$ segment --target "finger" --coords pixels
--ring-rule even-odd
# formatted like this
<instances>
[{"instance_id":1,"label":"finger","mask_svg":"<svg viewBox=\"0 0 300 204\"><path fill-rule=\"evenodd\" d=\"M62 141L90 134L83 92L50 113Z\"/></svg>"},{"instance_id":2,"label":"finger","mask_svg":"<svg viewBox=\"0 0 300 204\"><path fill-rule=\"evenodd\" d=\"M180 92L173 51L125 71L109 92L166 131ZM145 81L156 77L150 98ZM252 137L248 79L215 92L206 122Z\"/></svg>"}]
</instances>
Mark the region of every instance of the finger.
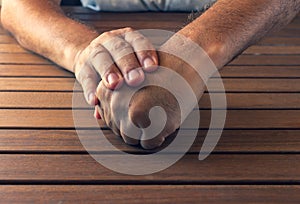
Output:
<instances>
[{"instance_id":1,"label":"finger","mask_svg":"<svg viewBox=\"0 0 300 204\"><path fill-rule=\"evenodd\" d=\"M144 81L145 77L144 73L138 60L135 54L133 49L130 44L120 37L116 36L114 36L107 41L102 44L109 52L113 59L115 63L123 75L126 82L129 86L138 86Z\"/></svg>"},{"instance_id":2,"label":"finger","mask_svg":"<svg viewBox=\"0 0 300 204\"><path fill-rule=\"evenodd\" d=\"M95 94L97 86L100 80L98 74L93 69L86 65L84 65L84 66L76 75L77 80L78 80L82 87L83 88L84 96L86 100L89 105L93 105L97 104L96 98Z\"/></svg>"},{"instance_id":3,"label":"finger","mask_svg":"<svg viewBox=\"0 0 300 204\"><path fill-rule=\"evenodd\" d=\"M99 73L105 86L106 87L113 90L121 87L123 83L123 77L121 73L114 63L111 57L111 56L105 48L100 45L94 45L94 50L90 57L90 61L95 70Z\"/></svg>"},{"instance_id":4,"label":"finger","mask_svg":"<svg viewBox=\"0 0 300 204\"><path fill-rule=\"evenodd\" d=\"M158 59L156 51L149 39L145 37L140 33L137 31L131 31L133 32L128 32L124 33L124 38L133 48L138 59L140 63L143 67L145 71L150 72L152 72L156 70L158 66Z\"/></svg>"},{"instance_id":5,"label":"finger","mask_svg":"<svg viewBox=\"0 0 300 204\"><path fill-rule=\"evenodd\" d=\"M107 125L112 131L115 135L120 136L120 131L118 127L115 123L116 122L110 121L107 123Z\"/></svg>"},{"instance_id":6,"label":"finger","mask_svg":"<svg viewBox=\"0 0 300 204\"><path fill-rule=\"evenodd\" d=\"M101 116L98 110L101 108L97 105L96 107L95 105L94 114L95 119L101 120L99 119L101 119Z\"/></svg>"},{"instance_id":7,"label":"finger","mask_svg":"<svg viewBox=\"0 0 300 204\"><path fill-rule=\"evenodd\" d=\"M141 146L145 149L154 149L159 147L164 143L165 139L166 138L161 135L158 136L149 140L145 139L146 136L147 138L147 136L143 134L143 135L140 142Z\"/></svg>"},{"instance_id":8,"label":"finger","mask_svg":"<svg viewBox=\"0 0 300 204\"><path fill-rule=\"evenodd\" d=\"M120 132L121 136L126 144L133 145L137 145L139 144L139 140L132 138L132 136L135 136L135 138L140 138L142 131L139 129L130 127L130 126L123 121L121 121L120 124ZM128 134L130 135L127 135Z\"/></svg>"}]
</instances>

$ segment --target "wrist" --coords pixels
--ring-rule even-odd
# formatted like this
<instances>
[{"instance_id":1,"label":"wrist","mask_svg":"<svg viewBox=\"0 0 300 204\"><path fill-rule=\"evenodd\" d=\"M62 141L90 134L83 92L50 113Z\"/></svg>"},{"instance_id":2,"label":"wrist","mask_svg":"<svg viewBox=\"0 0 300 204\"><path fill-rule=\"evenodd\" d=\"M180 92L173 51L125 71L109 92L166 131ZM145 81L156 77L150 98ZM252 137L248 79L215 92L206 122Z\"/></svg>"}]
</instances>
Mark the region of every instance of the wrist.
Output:
<instances>
[{"instance_id":1,"label":"wrist","mask_svg":"<svg viewBox=\"0 0 300 204\"><path fill-rule=\"evenodd\" d=\"M98 38L98 34L94 34L96 35L91 35L91 36L86 38L85 41L72 44L69 48L64 50L65 54L66 64L67 62L67 68L76 74L76 68L78 65L79 60L81 55L84 51L97 36Z\"/></svg>"},{"instance_id":2,"label":"wrist","mask_svg":"<svg viewBox=\"0 0 300 204\"><path fill-rule=\"evenodd\" d=\"M233 49L230 49L230 44L225 34L221 34L222 36L215 34L207 29L203 26L189 24L189 25L179 31L179 33L189 39L193 42L200 46L209 57L215 65L215 67L219 70L229 62L233 56L230 56L231 50Z\"/></svg>"}]
</instances>

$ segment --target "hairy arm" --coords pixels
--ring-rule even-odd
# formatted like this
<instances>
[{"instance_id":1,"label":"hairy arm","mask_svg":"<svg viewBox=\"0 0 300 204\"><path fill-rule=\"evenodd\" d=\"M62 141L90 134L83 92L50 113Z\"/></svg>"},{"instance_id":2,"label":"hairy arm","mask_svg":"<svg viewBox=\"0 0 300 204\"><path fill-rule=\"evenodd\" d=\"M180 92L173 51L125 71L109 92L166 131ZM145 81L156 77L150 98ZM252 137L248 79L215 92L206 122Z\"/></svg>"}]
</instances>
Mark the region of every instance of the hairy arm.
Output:
<instances>
[{"instance_id":1,"label":"hairy arm","mask_svg":"<svg viewBox=\"0 0 300 204\"><path fill-rule=\"evenodd\" d=\"M92 40L98 36L98 33L93 29L71 19L66 17L60 7L60 0L11 0L3 0L2 3L1 18L3 26L11 32L22 46L26 48L42 55L68 70L73 72L74 60L78 50L82 49L89 44Z\"/></svg>"},{"instance_id":2,"label":"hairy arm","mask_svg":"<svg viewBox=\"0 0 300 204\"><path fill-rule=\"evenodd\" d=\"M207 11L202 15L178 32L182 34L196 42L207 52L218 68L222 68L226 64L245 49L257 41L270 32L280 29L291 21L300 11L300 0L219 0Z\"/></svg>"},{"instance_id":3,"label":"hairy arm","mask_svg":"<svg viewBox=\"0 0 300 204\"><path fill-rule=\"evenodd\" d=\"M64 68L75 73L77 79L82 86L86 100L91 105L96 104L95 93L100 78L104 81L106 88L115 89L121 87L124 81L130 86L136 86L142 83L144 79L144 71L151 72L155 70L158 62L156 52L149 40L136 31L129 28L125 28L111 31L99 34L96 30L66 16L60 7L60 0L2 0L1 18L3 26L14 35L17 40L22 46L47 58Z\"/></svg>"}]
</instances>

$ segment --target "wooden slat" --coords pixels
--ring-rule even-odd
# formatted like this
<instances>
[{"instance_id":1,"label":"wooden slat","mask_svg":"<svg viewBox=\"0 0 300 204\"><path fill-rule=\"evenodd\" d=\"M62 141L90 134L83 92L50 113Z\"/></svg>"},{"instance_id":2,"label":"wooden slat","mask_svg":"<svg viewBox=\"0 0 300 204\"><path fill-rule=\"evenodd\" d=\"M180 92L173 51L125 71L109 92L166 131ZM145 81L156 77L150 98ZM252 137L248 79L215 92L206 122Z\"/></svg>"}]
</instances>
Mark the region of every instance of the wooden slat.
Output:
<instances>
[{"instance_id":1,"label":"wooden slat","mask_svg":"<svg viewBox=\"0 0 300 204\"><path fill-rule=\"evenodd\" d=\"M282 54L286 55L291 54L300 54L300 46L260 46L254 45L256 46L252 46L243 52L245 53L243 54Z\"/></svg>"},{"instance_id":2,"label":"wooden slat","mask_svg":"<svg viewBox=\"0 0 300 204\"><path fill-rule=\"evenodd\" d=\"M300 29L300 25L299 24L295 24L291 23L292 24L289 24L284 28L288 29L292 29L299 30Z\"/></svg>"},{"instance_id":3,"label":"wooden slat","mask_svg":"<svg viewBox=\"0 0 300 204\"><path fill-rule=\"evenodd\" d=\"M275 34L271 34L271 35L266 37L259 41L256 45L265 45L280 46L284 45L285 46L299 46L300 44L300 39L298 36L300 35L293 34L289 37L284 37L281 35L276 36ZM7 34L0 26L0 40L0 44L8 45L9 44L17 45L16 41L10 36L7 36ZM109 27L105 28L98 28L100 32L108 31L113 29L112 27ZM175 31L174 28L168 28L168 30ZM114 29L118 29L121 27L114 27L116 28ZM153 26L154 27L149 27L152 29L156 28ZM182 26L180 23L179 26ZM123 27L125 26L120 26Z\"/></svg>"},{"instance_id":4,"label":"wooden slat","mask_svg":"<svg viewBox=\"0 0 300 204\"><path fill-rule=\"evenodd\" d=\"M299 92L300 88L298 84L300 83L300 79L297 78L293 79L282 79L248 78L245 79L241 78L224 78L223 81L225 88L226 92L230 93L231 92L270 92L268 93L277 92ZM5 77L0 79L0 91L66 91L70 92L74 90L77 91L81 91L81 87L78 85L74 87L75 79L71 78L21 78ZM217 92L221 91L219 88L219 79L212 78L209 82L212 92Z\"/></svg>"},{"instance_id":5,"label":"wooden slat","mask_svg":"<svg viewBox=\"0 0 300 204\"><path fill-rule=\"evenodd\" d=\"M264 77L288 78L292 78L299 77L300 79L300 66L254 66L256 65L250 66L230 66L228 65L221 70L220 73L222 77L251 77L255 78ZM27 64L22 65L10 64L6 65L0 64L0 77L73 77L75 76L71 73L62 69L55 65L25 65Z\"/></svg>"},{"instance_id":6,"label":"wooden slat","mask_svg":"<svg viewBox=\"0 0 300 204\"><path fill-rule=\"evenodd\" d=\"M9 34L3 27L2 29L2 25L0 25L0 35L8 35Z\"/></svg>"},{"instance_id":7,"label":"wooden slat","mask_svg":"<svg viewBox=\"0 0 300 204\"><path fill-rule=\"evenodd\" d=\"M225 128L235 129L240 128L256 129L259 128L266 128L270 129L275 128L299 128L300 114L300 110L228 110L226 119ZM3 128L74 128L72 110L26 110L0 109L0 127ZM78 116L77 121L79 128L90 128L88 127L96 128L93 116L93 110L75 110L74 113ZM200 128L207 128L210 121L210 111L206 110L200 110L201 120ZM190 125L189 119L187 119L185 128L192 128ZM101 127L106 127L101 119L99 123ZM198 111L194 111L190 114L198 114ZM213 128L221 128L217 126Z\"/></svg>"},{"instance_id":8,"label":"wooden slat","mask_svg":"<svg viewBox=\"0 0 300 204\"><path fill-rule=\"evenodd\" d=\"M300 59L299 55L290 55L284 56L280 55L276 56L264 55L255 56L249 55L242 55L238 57L237 58L229 64L234 65L300 65Z\"/></svg>"},{"instance_id":9,"label":"wooden slat","mask_svg":"<svg viewBox=\"0 0 300 204\"><path fill-rule=\"evenodd\" d=\"M267 36L257 43L256 45L264 45L281 46L299 46L300 44L300 38L298 36L290 37L281 37L271 36ZM1 26L0 29L0 36L3 35L7 35L2 29L2 33L1 31ZM12 44L17 45L17 43L15 42L10 42L12 43L7 42L7 44ZM1 40L0 43L1 45Z\"/></svg>"},{"instance_id":10,"label":"wooden slat","mask_svg":"<svg viewBox=\"0 0 300 204\"><path fill-rule=\"evenodd\" d=\"M55 92L19 92L0 92L0 108L72 108L72 101L73 93ZM75 93L73 94L77 96L75 98L79 100L74 103L74 108L82 108L87 106L87 105L84 100L83 93Z\"/></svg>"},{"instance_id":11,"label":"wooden slat","mask_svg":"<svg viewBox=\"0 0 300 204\"><path fill-rule=\"evenodd\" d=\"M89 203L140 203L141 201L146 204L159 203L198 203L234 203L238 204L242 201L245 203L262 203L266 204L297 203L300 198L299 194L300 190L299 186L293 185L289 186L281 185L226 185L178 185L169 185L165 186L157 185L120 185L122 186L107 185L103 186L87 185L82 186L78 185L53 185L49 186L41 185L20 185L16 186L10 185L0 187L0 197L2 202L7 203L37 203L41 202L48 203L85 203L89 200Z\"/></svg>"},{"instance_id":12,"label":"wooden slat","mask_svg":"<svg viewBox=\"0 0 300 204\"><path fill-rule=\"evenodd\" d=\"M226 92L298 92L300 89L299 90L295 87L295 83L299 83L297 79L244 79L240 78L234 79L230 79L225 78L227 79L223 79L223 81ZM218 90L217 86L215 88L216 82L221 83L216 80L212 79L209 82L212 90L214 91L218 91Z\"/></svg>"},{"instance_id":13,"label":"wooden slat","mask_svg":"<svg viewBox=\"0 0 300 204\"><path fill-rule=\"evenodd\" d=\"M15 44L16 42L16 41L12 36L6 35L0 35L0 43L3 44Z\"/></svg>"},{"instance_id":14,"label":"wooden slat","mask_svg":"<svg viewBox=\"0 0 300 204\"><path fill-rule=\"evenodd\" d=\"M56 109L67 108L69 109L74 108L86 108L87 106L82 93L58 92L0 92L0 108L4 109L7 108L52 108ZM227 105L227 109L300 109L300 94L267 93L262 93L258 94L254 93L226 93ZM207 109L211 108L210 103L209 94L205 93L202 97L199 103L199 107ZM72 104L72 100L73 94L77 100L76 103ZM220 94L216 93L212 96L217 96Z\"/></svg>"},{"instance_id":15,"label":"wooden slat","mask_svg":"<svg viewBox=\"0 0 300 204\"><path fill-rule=\"evenodd\" d=\"M291 152L296 153L300 153L300 145L299 130L224 130L218 143L214 150L214 153L225 153L232 152L239 153L243 152L252 153L261 153L259 152L276 153ZM0 152L6 153L15 152L30 152L35 153L44 152L65 152L70 153L77 152L85 153L86 151L81 143L75 130L14 130L0 129ZM110 148L102 142L97 130L80 130L81 139L90 144L93 151L104 152L114 152ZM137 146L126 145L120 137L115 135L109 130L103 130L103 134L108 138L110 142L120 150L130 152L141 153L157 151L155 150L145 150ZM198 153L202 146L205 137L208 131L200 130L196 139L193 145L189 151L189 153ZM185 129L182 134L176 136L181 137L191 137L191 131ZM162 148L168 144L172 138L169 138L166 144Z\"/></svg>"},{"instance_id":16,"label":"wooden slat","mask_svg":"<svg viewBox=\"0 0 300 204\"><path fill-rule=\"evenodd\" d=\"M300 54L300 46L262 46L256 45L254 46L253 46L244 51L243 54L251 55L255 54L256 55L262 54L267 55L279 55L279 54L283 55ZM21 54L28 53L30 52L26 50L21 47L21 46L14 43L12 44L0 44L0 53L8 53Z\"/></svg>"},{"instance_id":17,"label":"wooden slat","mask_svg":"<svg viewBox=\"0 0 300 204\"><path fill-rule=\"evenodd\" d=\"M225 66L222 70L221 68L220 75L223 77L241 77L239 78L248 77L258 78L261 77L267 77L286 78L291 78L300 77L300 66L254 66L256 65L250 66L244 66L246 65L238 66L232 66L228 65L230 66Z\"/></svg>"},{"instance_id":18,"label":"wooden slat","mask_svg":"<svg viewBox=\"0 0 300 204\"><path fill-rule=\"evenodd\" d=\"M9 64L5 64L7 65L0 64L0 77L51 77L73 77L75 76L71 73L55 65L29 65L23 64L25 65Z\"/></svg>"},{"instance_id":19,"label":"wooden slat","mask_svg":"<svg viewBox=\"0 0 300 204\"><path fill-rule=\"evenodd\" d=\"M290 25L287 25L286 27L279 31L275 32L269 34L268 36L279 37L299 37L300 25L297 26L294 24Z\"/></svg>"},{"instance_id":20,"label":"wooden slat","mask_svg":"<svg viewBox=\"0 0 300 204\"><path fill-rule=\"evenodd\" d=\"M28 53L30 52L26 50L21 47L22 46L15 44L17 43L5 44L1 44L4 42L0 41L1 45L0 43L0 53L17 53L15 54L20 53Z\"/></svg>"},{"instance_id":21,"label":"wooden slat","mask_svg":"<svg viewBox=\"0 0 300 204\"><path fill-rule=\"evenodd\" d=\"M36 55L32 54L18 53L20 54L8 53L1 53L0 56L0 64L44 64L48 65L53 63L48 60L46 60L46 59Z\"/></svg>"},{"instance_id":22,"label":"wooden slat","mask_svg":"<svg viewBox=\"0 0 300 204\"><path fill-rule=\"evenodd\" d=\"M234 65L300 65L300 59L298 55L290 55L286 56L278 55L279 56L271 55L260 56L248 55L241 55L236 59L232 62L229 64ZM9 64L44 64L49 65L47 64L52 64L51 62L43 58L36 55L31 54L19 53L21 54L2 53L0 56L0 64L4 64L2 63Z\"/></svg>"},{"instance_id":23,"label":"wooden slat","mask_svg":"<svg viewBox=\"0 0 300 204\"><path fill-rule=\"evenodd\" d=\"M287 38L285 37L266 37L257 43L259 45L265 45L284 46L282 45L291 46L300 45L300 37Z\"/></svg>"},{"instance_id":24,"label":"wooden slat","mask_svg":"<svg viewBox=\"0 0 300 204\"><path fill-rule=\"evenodd\" d=\"M224 80L229 108L243 110L228 110L226 128L213 154L204 161L198 161L197 157L203 141L206 131L201 129L195 142L188 154L176 164L165 171L148 176L138 177L118 174L103 167L86 154L75 132L72 115L71 106L74 81L72 74L62 71L50 62L31 54L19 47L11 37L4 37L6 32L0 28L0 104L0 157L1 164L0 173L0 182L4 184L43 184L128 184L149 183L157 185L86 185L82 186L68 185L25 185L7 185L0 188L0 198L3 203L26 202L59 202L70 203L91 201L105 203L119 202L120 203L135 202L151 203L155 202L168 203L241 203L269 203L298 202L300 186L281 185L198 185L203 183L208 184L261 184L272 183L291 184L300 183L299 177L300 145L299 134L300 108L299 69L299 44L298 31L300 26L294 23L262 40L259 46L254 46L245 51L243 55L221 71L223 77L233 77ZM67 9L90 23L107 30L115 26L131 25L136 27L173 29L184 22L186 14L168 14L164 18L162 14L141 14L142 18L136 18L136 14L124 15L119 22L120 16L113 14L99 14L83 8ZM99 142L97 131L85 129L86 139L90 139L96 150L100 150L109 157L113 155L108 147ZM110 130L104 130L105 134L113 144L121 150L140 153L145 152L138 148L125 145L120 138L113 135ZM82 113L81 127L88 127L87 121L93 121L92 110L75 110ZM208 128L210 110L201 110L201 128ZM210 108L208 94L205 94L199 104L204 108ZM191 136L190 130L185 130L181 136L186 137ZM194 185L168 185L167 184L188 183ZM79 107L85 103L83 97ZM89 21L93 15L96 20ZM273 110L254 110L256 109L275 109ZM210 83L215 83L216 79L212 79ZM60 128L71 128L64 131ZM31 91L44 91L39 93ZM105 127L101 121L100 126ZM131 18L135 18L134 23ZM77 91L81 90L78 86Z\"/></svg>"},{"instance_id":25,"label":"wooden slat","mask_svg":"<svg viewBox=\"0 0 300 204\"><path fill-rule=\"evenodd\" d=\"M105 183L114 182L123 183L134 182L135 184L141 182L158 183L177 183L186 182L191 183L222 182L238 182L247 184L249 182L283 182L285 183L294 182L300 183L300 173L299 169L300 155L297 154L293 155L288 154L284 155L278 154L245 154L241 155L237 154L218 155L220 154L211 155L203 161L198 161L198 155L187 155L174 165L163 171L149 176L131 176L116 173L104 167L98 163L88 155L73 155L63 154L59 155L47 154L40 155L30 154L4 154L0 156L1 163L0 174L0 179L2 183L15 181L22 182L46 182L59 181L63 183L70 181L77 182L87 182L91 181L99 183ZM113 155L104 155L108 158L119 157L119 154Z\"/></svg>"},{"instance_id":26,"label":"wooden slat","mask_svg":"<svg viewBox=\"0 0 300 204\"><path fill-rule=\"evenodd\" d=\"M0 83L1 90L12 90L27 91L31 90L40 91L72 91L74 86L75 80L74 78L1 78ZM79 89L74 89L77 90Z\"/></svg>"},{"instance_id":27,"label":"wooden slat","mask_svg":"<svg viewBox=\"0 0 300 204\"><path fill-rule=\"evenodd\" d=\"M142 22L123 22L117 23L111 22L111 25L107 25L99 23L98 26L96 22L91 22L87 23L88 25L96 28L100 33L118 29L125 27L130 27L136 30L143 29L153 29L164 30L174 32L176 32L186 25L186 20L181 20L183 21L173 22L167 22L161 23L163 24L153 22L145 23L145 21L142 25ZM273 37L282 38L280 37L289 38L294 38L299 37L298 33L300 30L300 26L290 25L289 25L285 27L285 29L278 32L268 34L267 36L269 37Z\"/></svg>"}]
</instances>

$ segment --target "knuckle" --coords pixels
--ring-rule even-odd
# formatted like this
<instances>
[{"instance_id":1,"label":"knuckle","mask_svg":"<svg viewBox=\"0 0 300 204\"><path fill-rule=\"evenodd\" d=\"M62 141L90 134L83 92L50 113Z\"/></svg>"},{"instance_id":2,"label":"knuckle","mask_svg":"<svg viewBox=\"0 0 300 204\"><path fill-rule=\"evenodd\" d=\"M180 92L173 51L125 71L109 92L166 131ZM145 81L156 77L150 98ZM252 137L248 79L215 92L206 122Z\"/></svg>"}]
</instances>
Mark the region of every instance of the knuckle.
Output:
<instances>
[{"instance_id":1,"label":"knuckle","mask_svg":"<svg viewBox=\"0 0 300 204\"><path fill-rule=\"evenodd\" d=\"M137 56L143 59L147 57L149 57L153 56L153 52L151 50L147 49L142 49L136 52Z\"/></svg>"},{"instance_id":2,"label":"knuckle","mask_svg":"<svg viewBox=\"0 0 300 204\"><path fill-rule=\"evenodd\" d=\"M124 30L128 32L130 32L134 31L134 29L130 27L125 27Z\"/></svg>"},{"instance_id":3,"label":"knuckle","mask_svg":"<svg viewBox=\"0 0 300 204\"><path fill-rule=\"evenodd\" d=\"M112 128L113 126L113 121L111 120L109 120L107 126L108 124L108 127Z\"/></svg>"},{"instance_id":4,"label":"knuckle","mask_svg":"<svg viewBox=\"0 0 300 204\"><path fill-rule=\"evenodd\" d=\"M114 53L116 51L126 50L132 47L126 42L122 40L120 40L115 42L114 42L111 49Z\"/></svg>"},{"instance_id":5,"label":"knuckle","mask_svg":"<svg viewBox=\"0 0 300 204\"><path fill-rule=\"evenodd\" d=\"M105 32L100 35L99 39L106 39L113 36L113 33L110 31L106 32Z\"/></svg>"},{"instance_id":6,"label":"knuckle","mask_svg":"<svg viewBox=\"0 0 300 204\"><path fill-rule=\"evenodd\" d=\"M80 72L79 73L77 77L78 81L82 84L87 84L89 82L96 81L97 79L97 78L94 74L90 73L85 73L82 71Z\"/></svg>"},{"instance_id":7,"label":"knuckle","mask_svg":"<svg viewBox=\"0 0 300 204\"><path fill-rule=\"evenodd\" d=\"M100 82L96 90L96 94L99 99L103 98L102 97L102 93L104 92L102 84L102 82Z\"/></svg>"},{"instance_id":8,"label":"knuckle","mask_svg":"<svg viewBox=\"0 0 300 204\"><path fill-rule=\"evenodd\" d=\"M93 50L94 48L99 46L100 44L101 46L101 37L102 39L101 35L96 38L91 42L90 43L88 47L89 47L89 50Z\"/></svg>"},{"instance_id":9,"label":"knuckle","mask_svg":"<svg viewBox=\"0 0 300 204\"><path fill-rule=\"evenodd\" d=\"M85 71L85 66L83 65L81 65L77 67L76 70L75 74L76 78L79 82L82 82L85 76L85 72L84 69Z\"/></svg>"},{"instance_id":10,"label":"knuckle","mask_svg":"<svg viewBox=\"0 0 300 204\"><path fill-rule=\"evenodd\" d=\"M102 81L101 81L98 86L96 92L97 97L98 97L101 102L106 103L108 102L111 96L110 90L105 87Z\"/></svg>"},{"instance_id":11,"label":"knuckle","mask_svg":"<svg viewBox=\"0 0 300 204\"><path fill-rule=\"evenodd\" d=\"M142 41L148 43L149 42L147 38L142 35L137 35L132 38L133 42L138 42Z\"/></svg>"},{"instance_id":12,"label":"knuckle","mask_svg":"<svg viewBox=\"0 0 300 204\"><path fill-rule=\"evenodd\" d=\"M91 51L91 53L89 57L90 61L91 60L97 57L98 56L104 55L106 54L106 50L101 46L97 46L99 47L95 47L93 51Z\"/></svg>"}]
</instances>

